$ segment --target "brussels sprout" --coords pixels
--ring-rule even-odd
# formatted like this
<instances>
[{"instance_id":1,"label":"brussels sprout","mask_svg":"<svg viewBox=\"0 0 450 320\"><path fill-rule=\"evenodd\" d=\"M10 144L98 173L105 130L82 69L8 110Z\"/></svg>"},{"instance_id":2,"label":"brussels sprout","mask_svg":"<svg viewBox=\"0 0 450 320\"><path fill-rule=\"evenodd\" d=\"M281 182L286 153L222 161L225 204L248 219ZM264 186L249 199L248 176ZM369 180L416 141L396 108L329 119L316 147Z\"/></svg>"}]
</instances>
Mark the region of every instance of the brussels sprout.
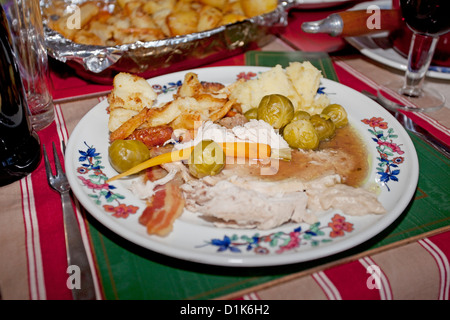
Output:
<instances>
[{"instance_id":1,"label":"brussels sprout","mask_svg":"<svg viewBox=\"0 0 450 320\"><path fill-rule=\"evenodd\" d=\"M334 123L337 129L345 126L348 122L348 118L346 110L340 105L338 104L330 104L322 110L321 114L324 114L329 116Z\"/></svg>"},{"instance_id":2,"label":"brussels sprout","mask_svg":"<svg viewBox=\"0 0 450 320\"><path fill-rule=\"evenodd\" d=\"M257 110L259 109L255 108L251 108L253 109L249 109L246 113L245 111L244 116L248 119L246 120L257 119Z\"/></svg>"},{"instance_id":3,"label":"brussels sprout","mask_svg":"<svg viewBox=\"0 0 450 320\"><path fill-rule=\"evenodd\" d=\"M138 140L115 140L110 144L108 151L109 160L112 166L117 172L122 173L143 162L150 158L150 152L144 143Z\"/></svg>"},{"instance_id":4,"label":"brussels sprout","mask_svg":"<svg viewBox=\"0 0 450 320\"><path fill-rule=\"evenodd\" d=\"M283 137L291 148L310 149L316 149L319 145L319 138L317 133L312 123L308 120L297 120L292 122L285 126L283 133Z\"/></svg>"},{"instance_id":5,"label":"brussels sprout","mask_svg":"<svg viewBox=\"0 0 450 320\"><path fill-rule=\"evenodd\" d=\"M329 116L322 114L316 114L312 116L310 120L316 130L317 133L320 141L329 139L334 136L335 132L335 125L334 123Z\"/></svg>"},{"instance_id":6,"label":"brussels sprout","mask_svg":"<svg viewBox=\"0 0 450 320\"><path fill-rule=\"evenodd\" d=\"M223 150L219 144L211 140L203 140L194 147L188 160L188 166L190 174L197 178L202 178L209 175L215 175L221 172L225 165L226 156Z\"/></svg>"},{"instance_id":7,"label":"brussels sprout","mask_svg":"<svg viewBox=\"0 0 450 320\"><path fill-rule=\"evenodd\" d=\"M294 112L294 116L292 120L292 121L299 120L310 120L311 116L308 112L301 110Z\"/></svg>"},{"instance_id":8,"label":"brussels sprout","mask_svg":"<svg viewBox=\"0 0 450 320\"><path fill-rule=\"evenodd\" d=\"M260 102L257 111L257 120L263 120L268 123L274 128L279 129L290 123L294 116L294 108L292 102L286 97L282 95L278 94L271 94L263 97Z\"/></svg>"}]
</instances>

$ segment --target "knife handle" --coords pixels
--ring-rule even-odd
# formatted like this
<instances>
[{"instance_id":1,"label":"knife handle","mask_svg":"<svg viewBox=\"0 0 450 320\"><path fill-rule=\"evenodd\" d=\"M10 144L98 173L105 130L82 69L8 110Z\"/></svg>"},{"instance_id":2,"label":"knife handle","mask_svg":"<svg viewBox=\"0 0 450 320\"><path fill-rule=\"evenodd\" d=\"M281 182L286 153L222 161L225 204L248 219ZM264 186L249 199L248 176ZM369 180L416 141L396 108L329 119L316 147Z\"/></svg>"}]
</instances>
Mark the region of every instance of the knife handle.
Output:
<instances>
[{"instance_id":1,"label":"knife handle","mask_svg":"<svg viewBox=\"0 0 450 320\"><path fill-rule=\"evenodd\" d=\"M333 36L349 37L360 36L387 31L393 31L402 27L402 21L401 12L398 10L380 10L379 13L369 13L365 10L358 10L354 11L345 11L337 13L333 13L323 20L308 22L304 22L302 25L302 31L309 33L327 33Z\"/></svg>"},{"instance_id":2,"label":"knife handle","mask_svg":"<svg viewBox=\"0 0 450 320\"><path fill-rule=\"evenodd\" d=\"M338 13L343 22L343 28L340 36L347 37L358 36L385 31L392 31L400 28L402 21L401 12L398 10L380 10L378 17L376 12L368 12L365 10L358 10L356 11L345 11Z\"/></svg>"}]
</instances>

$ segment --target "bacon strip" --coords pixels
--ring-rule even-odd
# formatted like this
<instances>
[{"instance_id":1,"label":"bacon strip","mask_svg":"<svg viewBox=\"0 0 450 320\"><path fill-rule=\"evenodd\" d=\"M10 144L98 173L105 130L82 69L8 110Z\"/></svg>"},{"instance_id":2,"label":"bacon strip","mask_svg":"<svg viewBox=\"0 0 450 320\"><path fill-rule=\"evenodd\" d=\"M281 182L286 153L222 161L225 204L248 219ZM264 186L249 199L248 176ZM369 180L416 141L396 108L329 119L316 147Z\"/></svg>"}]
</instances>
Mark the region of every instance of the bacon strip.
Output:
<instances>
[{"instance_id":1,"label":"bacon strip","mask_svg":"<svg viewBox=\"0 0 450 320\"><path fill-rule=\"evenodd\" d=\"M161 236L165 236L173 230L173 225L175 221L183 212L185 201L177 182L170 182L166 184L155 188L155 194L149 202L149 204L139 219L139 223L147 227L147 234L155 234Z\"/></svg>"},{"instance_id":2,"label":"bacon strip","mask_svg":"<svg viewBox=\"0 0 450 320\"><path fill-rule=\"evenodd\" d=\"M148 180L152 181L152 182L163 178L167 175L167 171L161 167L160 166L156 166L154 167L153 167L146 169L145 174L145 178L144 176L145 181Z\"/></svg>"}]
</instances>

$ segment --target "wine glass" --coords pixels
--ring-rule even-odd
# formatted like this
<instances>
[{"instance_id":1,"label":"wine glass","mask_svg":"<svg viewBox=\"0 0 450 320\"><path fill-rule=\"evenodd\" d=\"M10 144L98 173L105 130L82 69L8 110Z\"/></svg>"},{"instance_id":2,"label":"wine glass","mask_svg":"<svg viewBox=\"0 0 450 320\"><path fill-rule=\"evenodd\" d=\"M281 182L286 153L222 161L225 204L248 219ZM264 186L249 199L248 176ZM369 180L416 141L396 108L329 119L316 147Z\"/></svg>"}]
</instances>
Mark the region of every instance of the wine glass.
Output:
<instances>
[{"instance_id":1,"label":"wine glass","mask_svg":"<svg viewBox=\"0 0 450 320\"><path fill-rule=\"evenodd\" d=\"M385 103L396 110L416 111L418 112L439 110L445 103L445 97L437 91L431 88L424 87L424 80L432 59L440 35L444 34L450 30L450 20L447 15L450 11L450 0L400 0L402 16L407 25L413 32L408 57L408 64L404 79L388 82L378 90L378 97ZM397 100L402 106L394 101Z\"/></svg>"}]
</instances>

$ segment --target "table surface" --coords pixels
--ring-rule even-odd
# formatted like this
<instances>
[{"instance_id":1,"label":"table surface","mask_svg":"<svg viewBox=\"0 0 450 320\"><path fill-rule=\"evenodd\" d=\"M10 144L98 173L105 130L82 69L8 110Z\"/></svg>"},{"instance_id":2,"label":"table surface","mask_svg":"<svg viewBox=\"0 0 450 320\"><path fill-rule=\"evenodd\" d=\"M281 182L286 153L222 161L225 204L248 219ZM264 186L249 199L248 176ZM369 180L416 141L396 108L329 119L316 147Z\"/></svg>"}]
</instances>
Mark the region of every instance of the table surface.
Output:
<instances>
[{"instance_id":1,"label":"table surface","mask_svg":"<svg viewBox=\"0 0 450 320\"><path fill-rule=\"evenodd\" d=\"M182 261L141 248L119 237L99 223L74 199L78 219L94 276L97 299L189 299L418 299L449 299L450 217L450 160L417 135L409 132L419 158L419 182L410 204L394 223L372 239L347 251L317 260L284 266L265 268L223 268ZM68 273L59 195L47 186L43 162L38 169L27 177L10 185L0 188L0 201L3 207L0 217L0 290L2 299L45 300L69 300L73 298L67 286ZM337 6L315 9L292 9L289 13L289 25L276 34L274 40L262 48L233 56L206 66L251 65L273 66L294 61L309 60L319 62L324 76L360 91L367 90L373 93L386 78L402 78L402 72L367 58L341 38L322 34L306 34L300 30L301 22L322 19L331 13L348 9L353 4L345 3ZM106 98L111 86L90 83L76 76L71 69L60 63L51 61L56 118L52 124L38 133L43 144L48 145L53 142L67 141L78 122L90 109ZM450 106L448 101L443 109L429 114L404 114L410 119L424 128L448 147L450 140ZM445 94L450 102L450 81L427 78L427 82ZM369 282L368 266L377 268L380 282Z\"/></svg>"}]
</instances>

